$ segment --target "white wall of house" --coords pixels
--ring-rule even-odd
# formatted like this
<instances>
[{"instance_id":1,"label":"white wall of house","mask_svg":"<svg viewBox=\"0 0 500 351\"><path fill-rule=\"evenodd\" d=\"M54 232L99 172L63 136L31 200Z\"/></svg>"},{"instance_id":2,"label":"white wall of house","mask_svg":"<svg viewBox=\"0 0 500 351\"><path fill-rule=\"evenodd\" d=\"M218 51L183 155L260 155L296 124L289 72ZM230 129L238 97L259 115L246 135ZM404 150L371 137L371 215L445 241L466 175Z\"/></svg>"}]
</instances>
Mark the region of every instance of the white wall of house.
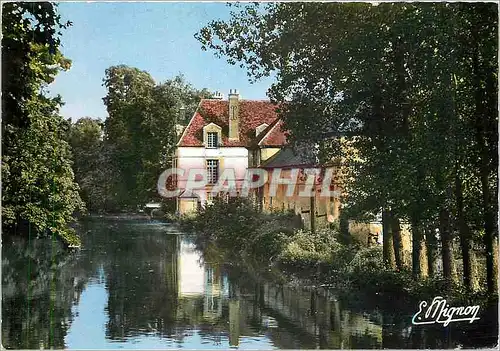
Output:
<instances>
[{"instance_id":1,"label":"white wall of house","mask_svg":"<svg viewBox=\"0 0 500 351\"><path fill-rule=\"evenodd\" d=\"M184 169L184 176L177 176L178 182L178 188L185 189L190 169L206 169L206 160L213 159L219 159L219 176L221 176L225 169L234 169L234 179L238 187L242 185L246 171L248 167L248 149L244 147L222 147L216 148L194 147L178 147L176 151L176 158L177 168ZM198 195L203 204L206 200L206 196L207 188L192 191Z\"/></svg>"}]
</instances>

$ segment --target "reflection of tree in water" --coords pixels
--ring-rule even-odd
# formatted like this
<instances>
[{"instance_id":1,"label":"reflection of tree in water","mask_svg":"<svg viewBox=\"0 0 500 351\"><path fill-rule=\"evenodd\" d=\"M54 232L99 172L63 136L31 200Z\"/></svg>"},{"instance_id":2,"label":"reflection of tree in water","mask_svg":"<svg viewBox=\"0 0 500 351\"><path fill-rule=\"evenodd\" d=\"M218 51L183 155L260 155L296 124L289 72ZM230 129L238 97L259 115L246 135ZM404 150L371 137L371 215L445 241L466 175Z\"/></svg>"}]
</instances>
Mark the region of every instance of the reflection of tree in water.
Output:
<instances>
[{"instance_id":1,"label":"reflection of tree in water","mask_svg":"<svg viewBox=\"0 0 500 351\"><path fill-rule=\"evenodd\" d=\"M3 239L2 248L2 342L4 347L20 349L27 348L64 348L64 338L72 320L72 307L79 299L93 269L78 264L77 253L64 251L59 242L52 242L49 238L27 240L20 238L11 237Z\"/></svg>"},{"instance_id":2,"label":"reflection of tree in water","mask_svg":"<svg viewBox=\"0 0 500 351\"><path fill-rule=\"evenodd\" d=\"M316 289L308 289L277 284L263 279L248 279L248 273L233 267L229 273L231 282L237 286L243 296L252 296L250 309L247 313L247 323L260 334L265 333L272 341L275 347L287 349L322 348L332 349L339 348L377 348L381 346L382 329L379 323L368 315L360 313L353 313L341 307L340 301L330 294ZM246 315L242 311L242 318Z\"/></svg>"},{"instance_id":3,"label":"reflection of tree in water","mask_svg":"<svg viewBox=\"0 0 500 351\"><path fill-rule=\"evenodd\" d=\"M156 232L145 229L139 233L136 226L121 226L111 228L108 236L119 239L109 245L108 255L105 263L106 285L109 295L107 311L109 316L107 327L107 336L111 339L122 339L132 335L148 333L152 333L169 336L175 335L175 325L177 320L178 288L177 266L179 237L175 235L160 235Z\"/></svg>"},{"instance_id":4,"label":"reflection of tree in water","mask_svg":"<svg viewBox=\"0 0 500 351\"><path fill-rule=\"evenodd\" d=\"M140 227L121 223L98 220L91 220L84 224L83 247L81 252L68 252L63 250L59 243L52 243L50 239L43 239L27 241L19 238L8 238L3 240L2 265L2 334L3 346L10 348L64 348L64 340L73 318L72 307L78 304L80 297L90 278L98 276L98 267L102 267L106 273L110 295L108 309L111 313L108 324L109 334L116 338L127 328L146 331L165 330L164 324L172 329L175 322L177 280L176 273L176 236L159 235L158 231L153 230L145 233L137 232ZM116 324L115 321L126 321L122 330L122 323ZM148 316L158 316L154 319Z\"/></svg>"},{"instance_id":5,"label":"reflection of tree in water","mask_svg":"<svg viewBox=\"0 0 500 351\"><path fill-rule=\"evenodd\" d=\"M411 325L411 315L401 314L391 314L387 313L384 317L383 334L383 348L444 349L455 348L459 345L465 348L492 347L497 344L498 332L498 315L497 304L493 303L490 307L483 310L480 317L481 319L471 324L467 322L455 322L446 327L441 324L423 325Z\"/></svg>"}]
</instances>

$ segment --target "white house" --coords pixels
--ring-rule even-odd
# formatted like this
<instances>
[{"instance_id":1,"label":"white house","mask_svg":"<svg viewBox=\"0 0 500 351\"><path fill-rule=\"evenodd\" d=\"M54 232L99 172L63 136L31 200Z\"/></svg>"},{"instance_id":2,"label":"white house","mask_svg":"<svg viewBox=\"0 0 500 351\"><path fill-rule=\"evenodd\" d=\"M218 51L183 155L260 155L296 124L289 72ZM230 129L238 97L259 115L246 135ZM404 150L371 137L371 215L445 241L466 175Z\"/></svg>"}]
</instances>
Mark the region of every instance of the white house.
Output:
<instances>
[{"instance_id":1,"label":"white house","mask_svg":"<svg viewBox=\"0 0 500 351\"><path fill-rule=\"evenodd\" d=\"M256 149L268 148L274 152L257 153L269 157L285 143L285 137L279 128L274 128L278 119L275 105L268 101L254 100L242 100L237 90L230 90L228 99L224 100L221 94L216 94L214 98L201 100L199 106L179 139L174 157L174 167L184 170L184 174L175 176L177 187L181 192L177 199L177 212L183 214L194 211L198 206L202 206L211 200L211 190L225 169L233 170L229 174L234 174L233 179L228 178L228 183L234 181L237 191L241 190L247 168L252 165ZM185 190L189 173L193 169L206 169L208 184L203 188L191 190ZM268 137L272 142L261 142Z\"/></svg>"}]
</instances>

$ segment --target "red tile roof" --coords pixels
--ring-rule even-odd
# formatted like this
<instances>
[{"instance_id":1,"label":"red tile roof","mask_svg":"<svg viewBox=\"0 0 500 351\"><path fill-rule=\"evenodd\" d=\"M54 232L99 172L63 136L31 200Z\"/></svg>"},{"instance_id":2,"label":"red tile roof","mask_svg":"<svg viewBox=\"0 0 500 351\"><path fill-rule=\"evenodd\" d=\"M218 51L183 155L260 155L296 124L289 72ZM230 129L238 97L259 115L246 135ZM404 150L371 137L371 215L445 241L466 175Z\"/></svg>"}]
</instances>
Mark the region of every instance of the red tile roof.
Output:
<instances>
[{"instance_id":1,"label":"red tile roof","mask_svg":"<svg viewBox=\"0 0 500 351\"><path fill-rule=\"evenodd\" d=\"M275 124L278 117L276 110L277 106L268 101L244 100L239 100L239 141L228 141L229 121L229 104L227 100L207 99L203 99L183 134L177 145L180 146L203 146L203 127L211 123L215 123L222 128L222 142L223 146L238 146L249 147L256 142L256 128L265 122L271 126ZM277 142L284 139L284 134L281 140L279 134L280 128L274 128L270 142Z\"/></svg>"},{"instance_id":2,"label":"red tile roof","mask_svg":"<svg viewBox=\"0 0 500 351\"><path fill-rule=\"evenodd\" d=\"M286 144L287 140L287 133L283 129L283 121L280 119L278 119L264 131L258 141L258 146L281 146Z\"/></svg>"}]
</instances>

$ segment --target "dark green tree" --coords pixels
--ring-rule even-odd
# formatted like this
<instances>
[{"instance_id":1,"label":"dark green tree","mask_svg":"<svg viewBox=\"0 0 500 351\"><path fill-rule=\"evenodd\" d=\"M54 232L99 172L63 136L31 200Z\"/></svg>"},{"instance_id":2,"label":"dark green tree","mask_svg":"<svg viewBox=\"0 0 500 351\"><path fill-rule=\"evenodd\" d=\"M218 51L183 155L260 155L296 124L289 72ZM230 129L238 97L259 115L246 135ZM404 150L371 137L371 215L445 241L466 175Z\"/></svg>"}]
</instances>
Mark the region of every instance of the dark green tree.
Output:
<instances>
[{"instance_id":1,"label":"dark green tree","mask_svg":"<svg viewBox=\"0 0 500 351\"><path fill-rule=\"evenodd\" d=\"M68 227L69 222L73 220L73 213L84 210L71 169L71 152L67 141L68 123L57 113L62 102L60 97L50 98L46 96L45 89L59 71L69 69L70 61L62 56L58 49L60 42L60 34L70 23L61 23L56 6L51 3L4 3L2 14L2 221L3 233L12 234L27 234L31 230L40 235L51 233L71 244L79 244L79 239Z\"/></svg>"},{"instance_id":2,"label":"dark green tree","mask_svg":"<svg viewBox=\"0 0 500 351\"><path fill-rule=\"evenodd\" d=\"M73 151L74 163L73 167L75 175L75 179L80 187L80 193L89 212L97 212L106 211L108 207L113 207L113 198L109 191L114 175L114 170L110 165L110 151L103 139L103 124L102 120L85 117L80 119L75 123L71 127L69 140Z\"/></svg>"},{"instance_id":3,"label":"dark green tree","mask_svg":"<svg viewBox=\"0 0 500 351\"><path fill-rule=\"evenodd\" d=\"M133 208L150 200L159 199L157 192L157 181L159 176L171 163L171 156L177 140L175 125L179 122L186 123L186 115L190 117L195 110L201 98L209 95L206 90L198 91L185 82L184 78L179 76L158 85L148 73L135 68L121 65L107 68L104 83L108 90L108 94L104 99L109 115L105 122L104 135L104 141L109 147L111 155L111 165L114 165L116 171L111 193L116 201L117 208Z\"/></svg>"},{"instance_id":4,"label":"dark green tree","mask_svg":"<svg viewBox=\"0 0 500 351\"><path fill-rule=\"evenodd\" d=\"M275 73L276 81L269 90L270 97L278 102L285 102L281 111L293 141L305 139L319 144L322 149L320 155L327 160L338 158L343 159L346 170L343 184L346 191L345 208L353 216L364 218L382 210L386 235L394 231L391 224L401 220L411 224L413 239L413 272L416 277L424 275L424 232L431 233L438 227L441 240L444 277L452 279L452 240L456 234L461 238L466 285L470 285L469 246L473 236L482 236L486 252L489 291L494 291L494 242L497 205L492 199L497 192L497 174L493 169L498 165L497 146L497 96L497 8L491 4L378 4L271 3L263 4L237 5L228 21L212 21L196 35L204 49L211 48L217 55L227 57L228 62L246 67L251 78L256 79ZM392 245L387 241L387 256ZM339 146L349 142L349 148ZM325 140L329 136L335 140Z\"/></svg>"}]
</instances>

